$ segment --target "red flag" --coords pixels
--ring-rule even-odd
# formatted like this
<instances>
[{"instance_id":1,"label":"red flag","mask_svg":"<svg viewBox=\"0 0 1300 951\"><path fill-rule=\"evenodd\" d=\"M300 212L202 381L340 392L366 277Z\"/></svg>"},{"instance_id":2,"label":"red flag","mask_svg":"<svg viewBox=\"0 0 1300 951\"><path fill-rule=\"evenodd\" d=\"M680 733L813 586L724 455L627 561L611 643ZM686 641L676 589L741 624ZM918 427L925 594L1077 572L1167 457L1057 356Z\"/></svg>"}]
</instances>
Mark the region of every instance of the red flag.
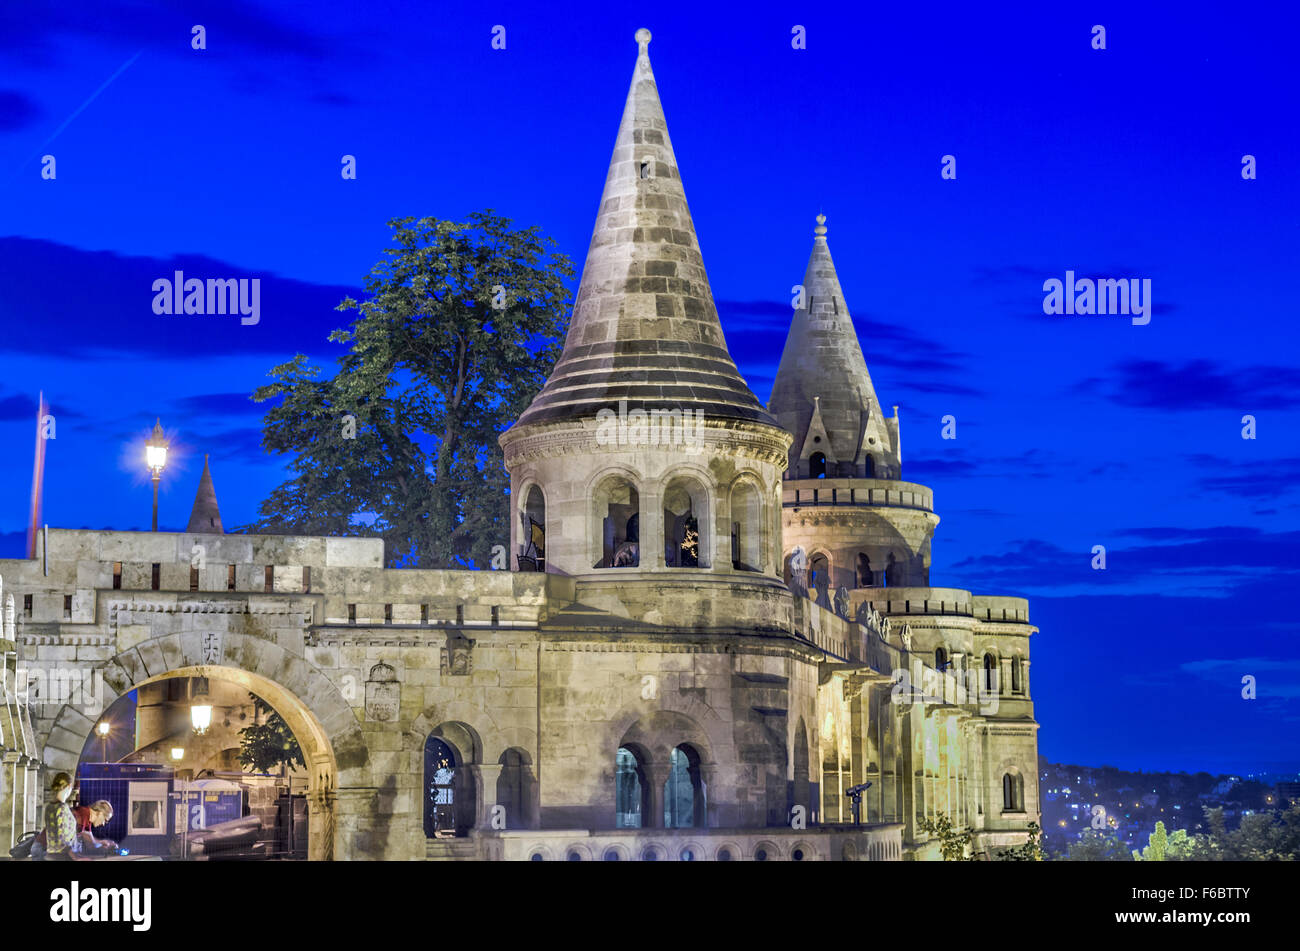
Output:
<instances>
[{"instance_id":1,"label":"red flag","mask_svg":"<svg viewBox=\"0 0 1300 951\"><path fill-rule=\"evenodd\" d=\"M43 432L45 418L48 414L48 405L44 400L42 391L38 398L38 406L34 463L27 545L27 557L35 560L37 553L37 537L40 525L43 493L44 464L45 456L45 440Z\"/></svg>"}]
</instances>

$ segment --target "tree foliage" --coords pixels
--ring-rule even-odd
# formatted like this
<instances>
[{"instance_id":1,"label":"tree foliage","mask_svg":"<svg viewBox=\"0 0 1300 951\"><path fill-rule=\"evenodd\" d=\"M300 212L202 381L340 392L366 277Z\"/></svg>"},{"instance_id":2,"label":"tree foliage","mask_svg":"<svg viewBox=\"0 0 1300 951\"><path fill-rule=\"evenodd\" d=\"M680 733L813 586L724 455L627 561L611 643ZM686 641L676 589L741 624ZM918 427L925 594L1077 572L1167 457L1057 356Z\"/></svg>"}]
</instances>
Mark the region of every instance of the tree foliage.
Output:
<instances>
[{"instance_id":1,"label":"tree foliage","mask_svg":"<svg viewBox=\"0 0 1300 951\"><path fill-rule=\"evenodd\" d=\"M465 223L412 217L390 220L394 243L366 280L366 300L344 299L336 309L359 313L350 330L335 330L329 340L349 346L334 377L325 380L303 353L269 371L275 381L255 390L254 401L280 400L266 413L262 445L267 452L288 455L291 478L261 503L259 520L246 529L258 533L328 535L378 534L384 538L390 566L442 568L487 566L493 546L508 540L508 480L497 436L520 415L544 382L560 352L573 266L536 227L519 230L490 211L473 213Z\"/></svg>"},{"instance_id":2,"label":"tree foliage","mask_svg":"<svg viewBox=\"0 0 1300 951\"><path fill-rule=\"evenodd\" d=\"M238 761L250 771L266 773L278 769L283 765L291 769L298 765L307 766L298 742L282 717L268 704L256 695L249 693L254 705L254 724L240 730L240 751L238 755ZM264 714L267 718L262 722L258 722Z\"/></svg>"},{"instance_id":3,"label":"tree foliage","mask_svg":"<svg viewBox=\"0 0 1300 951\"><path fill-rule=\"evenodd\" d=\"M1071 843L1064 859L1071 861L1133 861L1133 856L1126 843L1120 840L1116 832L1109 830L1088 830L1081 835L1078 841Z\"/></svg>"},{"instance_id":4,"label":"tree foliage","mask_svg":"<svg viewBox=\"0 0 1300 951\"><path fill-rule=\"evenodd\" d=\"M923 816L917 819L917 826L919 830L939 839L941 855L944 861L960 861L971 860L975 857L970 854L972 832L969 828L955 829L947 814L941 814L934 818Z\"/></svg>"},{"instance_id":5,"label":"tree foliage","mask_svg":"<svg viewBox=\"0 0 1300 951\"><path fill-rule=\"evenodd\" d=\"M999 850L996 856L998 861L1043 861L1045 856L1042 844L1043 830L1037 823L1031 822L1028 826L1028 834L1025 842L1005 849Z\"/></svg>"}]
</instances>

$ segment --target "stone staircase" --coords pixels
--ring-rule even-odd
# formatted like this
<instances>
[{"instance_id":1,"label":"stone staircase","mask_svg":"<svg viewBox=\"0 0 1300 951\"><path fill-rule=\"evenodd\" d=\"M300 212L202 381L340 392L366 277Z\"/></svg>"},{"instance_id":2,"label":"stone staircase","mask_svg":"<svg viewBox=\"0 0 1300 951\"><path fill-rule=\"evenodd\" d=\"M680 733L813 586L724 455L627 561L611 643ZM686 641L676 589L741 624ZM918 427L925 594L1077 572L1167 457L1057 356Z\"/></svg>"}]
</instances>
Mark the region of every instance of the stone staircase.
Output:
<instances>
[{"instance_id":1,"label":"stone staircase","mask_svg":"<svg viewBox=\"0 0 1300 951\"><path fill-rule=\"evenodd\" d=\"M475 840L468 838L432 838L426 840L426 861L474 861L477 857L477 850Z\"/></svg>"}]
</instances>

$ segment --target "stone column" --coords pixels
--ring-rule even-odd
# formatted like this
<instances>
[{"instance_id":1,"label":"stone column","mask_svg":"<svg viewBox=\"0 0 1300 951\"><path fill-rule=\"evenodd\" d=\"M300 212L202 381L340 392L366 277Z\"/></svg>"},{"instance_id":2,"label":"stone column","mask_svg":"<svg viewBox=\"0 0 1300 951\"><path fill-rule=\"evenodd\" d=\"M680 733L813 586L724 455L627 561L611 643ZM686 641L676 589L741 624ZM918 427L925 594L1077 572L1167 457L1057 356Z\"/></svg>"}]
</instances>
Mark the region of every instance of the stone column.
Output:
<instances>
[{"instance_id":1,"label":"stone column","mask_svg":"<svg viewBox=\"0 0 1300 951\"><path fill-rule=\"evenodd\" d=\"M700 774L700 780L704 790L705 812L705 827L712 828L719 826L717 804L715 799L718 787L716 779L719 767L715 764L701 764L699 768Z\"/></svg>"},{"instance_id":2,"label":"stone column","mask_svg":"<svg viewBox=\"0 0 1300 951\"><path fill-rule=\"evenodd\" d=\"M658 492L650 492L643 484L639 499L639 534L640 568L664 568L665 528L661 498Z\"/></svg>"},{"instance_id":3,"label":"stone column","mask_svg":"<svg viewBox=\"0 0 1300 951\"><path fill-rule=\"evenodd\" d=\"M479 809L475 825L479 830L493 830L492 816L493 809L497 804L497 785L503 767L499 763L478 765L475 769L477 774L476 781L480 786Z\"/></svg>"},{"instance_id":4,"label":"stone column","mask_svg":"<svg viewBox=\"0 0 1300 951\"><path fill-rule=\"evenodd\" d=\"M670 773L671 767L669 763L655 763L645 764L642 771L649 788L649 792L647 798L650 811L650 816L642 815L642 828L663 828L665 803L664 796L664 787Z\"/></svg>"},{"instance_id":5,"label":"stone column","mask_svg":"<svg viewBox=\"0 0 1300 951\"><path fill-rule=\"evenodd\" d=\"M22 830L15 828L21 819L20 802L22 797L21 789L17 788L18 758L16 753L6 750L0 762L0 846L5 852L15 844Z\"/></svg>"}]
</instances>

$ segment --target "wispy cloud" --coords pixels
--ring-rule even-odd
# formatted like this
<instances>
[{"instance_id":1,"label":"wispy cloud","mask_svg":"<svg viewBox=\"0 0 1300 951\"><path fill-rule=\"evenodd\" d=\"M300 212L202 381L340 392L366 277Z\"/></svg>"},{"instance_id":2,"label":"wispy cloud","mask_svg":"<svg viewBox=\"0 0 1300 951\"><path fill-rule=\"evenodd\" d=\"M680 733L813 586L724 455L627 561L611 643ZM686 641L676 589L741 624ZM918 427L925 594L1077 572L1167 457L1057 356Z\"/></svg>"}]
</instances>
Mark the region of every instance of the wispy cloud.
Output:
<instances>
[{"instance_id":1,"label":"wispy cloud","mask_svg":"<svg viewBox=\"0 0 1300 951\"><path fill-rule=\"evenodd\" d=\"M1291 407L1300 404L1300 369L1279 365L1260 364L1235 368L1202 358L1181 363L1153 360L1129 360L1115 365L1113 373L1109 377L1090 376L1075 384L1071 390L1077 394L1099 396L1121 405L1171 411L1185 411L1228 408L1242 413Z\"/></svg>"}]
</instances>

